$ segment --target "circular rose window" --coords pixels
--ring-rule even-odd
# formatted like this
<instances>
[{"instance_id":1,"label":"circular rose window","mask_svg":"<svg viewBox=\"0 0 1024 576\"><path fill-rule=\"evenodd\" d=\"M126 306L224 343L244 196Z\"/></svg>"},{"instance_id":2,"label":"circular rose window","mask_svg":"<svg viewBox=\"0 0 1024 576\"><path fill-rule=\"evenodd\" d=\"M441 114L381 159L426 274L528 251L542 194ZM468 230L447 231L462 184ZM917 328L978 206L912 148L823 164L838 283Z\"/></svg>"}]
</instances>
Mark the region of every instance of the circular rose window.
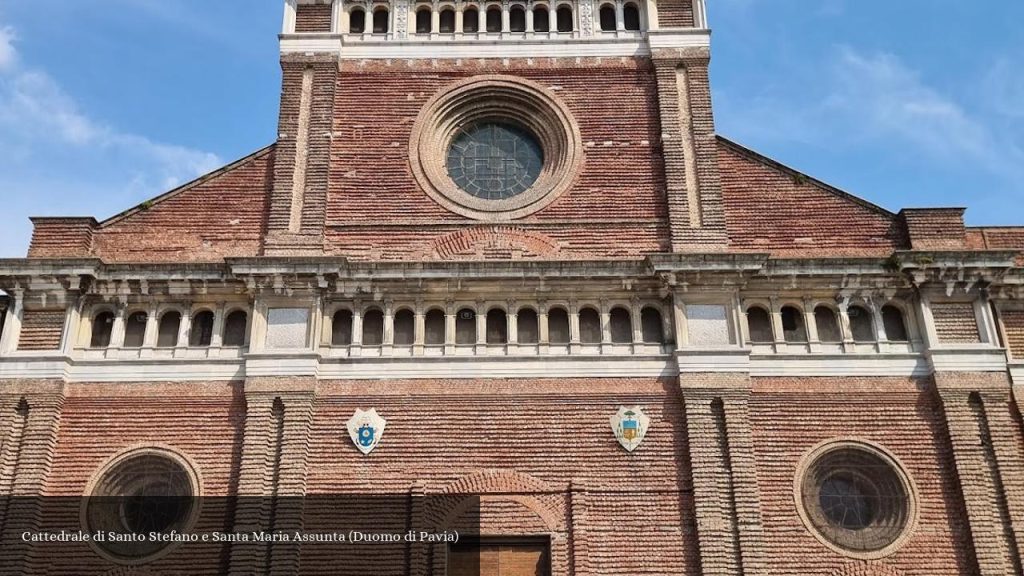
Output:
<instances>
[{"instance_id":1,"label":"circular rose window","mask_svg":"<svg viewBox=\"0 0 1024 576\"><path fill-rule=\"evenodd\" d=\"M449 176L459 188L475 197L490 200L500 200L513 197L529 189L539 177L544 163L543 149L535 136L526 130L507 123L484 121L471 126L456 135L448 151L447 166Z\"/></svg>"},{"instance_id":2,"label":"circular rose window","mask_svg":"<svg viewBox=\"0 0 1024 576\"><path fill-rule=\"evenodd\" d=\"M505 221L526 216L540 210L554 201L571 186L583 163L583 146L577 123L566 106L547 88L525 79L508 76L485 75L471 78L445 88L424 106L413 129L410 145L410 163L414 175L424 191L439 204L457 214L480 220Z\"/></svg>"},{"instance_id":3,"label":"circular rose window","mask_svg":"<svg viewBox=\"0 0 1024 576\"><path fill-rule=\"evenodd\" d=\"M915 509L912 486L900 467L893 458L872 445L849 442L827 443L813 451L805 461L805 471L798 480L798 501L804 521L815 535L826 544L851 556L862 558L877 558L889 554L902 543L914 523Z\"/></svg>"},{"instance_id":4,"label":"circular rose window","mask_svg":"<svg viewBox=\"0 0 1024 576\"><path fill-rule=\"evenodd\" d=\"M190 467L176 455L162 450L146 449L125 454L116 459L102 471L85 501L84 521L89 531L119 534L123 537L94 543L108 558L125 563L138 563L148 561L167 551L172 544L149 538L150 533L183 532L189 527L197 511L197 480Z\"/></svg>"}]
</instances>

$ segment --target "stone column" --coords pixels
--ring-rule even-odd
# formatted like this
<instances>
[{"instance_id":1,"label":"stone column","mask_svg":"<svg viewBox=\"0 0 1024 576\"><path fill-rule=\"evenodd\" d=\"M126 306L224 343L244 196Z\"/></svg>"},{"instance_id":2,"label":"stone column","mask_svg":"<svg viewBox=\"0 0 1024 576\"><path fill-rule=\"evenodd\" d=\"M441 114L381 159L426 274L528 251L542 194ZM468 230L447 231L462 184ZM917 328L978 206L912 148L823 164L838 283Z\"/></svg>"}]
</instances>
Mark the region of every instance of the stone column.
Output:
<instances>
[{"instance_id":1,"label":"stone column","mask_svg":"<svg viewBox=\"0 0 1024 576\"><path fill-rule=\"evenodd\" d=\"M623 0L616 0L615 4L616 24L616 31L625 31L624 16L624 4Z\"/></svg>"},{"instance_id":2,"label":"stone column","mask_svg":"<svg viewBox=\"0 0 1024 576\"><path fill-rule=\"evenodd\" d=\"M393 354L394 336L394 308L393 301L389 299L384 302L384 330L383 337L382 356L389 356Z\"/></svg>"},{"instance_id":3,"label":"stone column","mask_svg":"<svg viewBox=\"0 0 1024 576\"><path fill-rule=\"evenodd\" d=\"M0 339L0 354L6 355L16 351L20 335L21 325L23 317L24 292L19 290L11 294L11 301L6 312L6 318L4 324L2 339Z\"/></svg>"},{"instance_id":4,"label":"stone column","mask_svg":"<svg viewBox=\"0 0 1024 576\"><path fill-rule=\"evenodd\" d=\"M486 326L487 317L486 310L486 304L482 299L476 302L476 324L477 328L476 341L476 354L485 354L487 341Z\"/></svg>"},{"instance_id":5,"label":"stone column","mask_svg":"<svg viewBox=\"0 0 1024 576\"><path fill-rule=\"evenodd\" d=\"M192 308L191 304L186 304L182 311L182 316L179 331L177 345L177 353L183 353L190 345L190 338L192 315ZM264 312L264 331L265 329L265 309Z\"/></svg>"},{"instance_id":6,"label":"stone column","mask_svg":"<svg viewBox=\"0 0 1024 576\"><path fill-rule=\"evenodd\" d=\"M215 304L213 331L211 338L211 348L220 348L223 344L223 332L225 320L225 302L219 302Z\"/></svg>"},{"instance_id":7,"label":"stone column","mask_svg":"<svg viewBox=\"0 0 1024 576\"><path fill-rule=\"evenodd\" d=\"M73 354L74 350L77 345L77 341L81 327L81 309L84 300L81 295L74 295L68 303L66 313L64 330L62 336L62 353L69 356ZM0 346L1 351L3 346Z\"/></svg>"},{"instance_id":8,"label":"stone column","mask_svg":"<svg viewBox=\"0 0 1024 576\"><path fill-rule=\"evenodd\" d=\"M544 354L549 351L550 339L548 308L547 304L544 300L538 303L538 337L539 353Z\"/></svg>"},{"instance_id":9,"label":"stone column","mask_svg":"<svg viewBox=\"0 0 1024 576\"><path fill-rule=\"evenodd\" d=\"M362 303L357 300L353 302L353 309L352 328L350 353L353 357L361 355L362 341Z\"/></svg>"},{"instance_id":10,"label":"stone column","mask_svg":"<svg viewBox=\"0 0 1024 576\"><path fill-rule=\"evenodd\" d=\"M506 315L507 323L507 340L510 350L518 344L518 328L517 305L516 300L507 300L507 307Z\"/></svg>"},{"instance_id":11,"label":"stone column","mask_svg":"<svg viewBox=\"0 0 1024 576\"><path fill-rule=\"evenodd\" d=\"M414 329L414 341L413 354L419 356L424 355L425 339L425 317L424 306L422 300L417 300L415 306Z\"/></svg>"},{"instance_id":12,"label":"stone column","mask_svg":"<svg viewBox=\"0 0 1024 576\"><path fill-rule=\"evenodd\" d=\"M816 318L814 311L813 300L809 298L803 299L804 320L805 328L809 345L810 352L817 352L820 348L820 338L817 327Z\"/></svg>"},{"instance_id":13,"label":"stone column","mask_svg":"<svg viewBox=\"0 0 1024 576\"><path fill-rule=\"evenodd\" d=\"M109 348L114 349L118 349L123 347L125 342L126 330L125 326L126 320L127 305L123 302L118 302L112 328Z\"/></svg>"},{"instance_id":14,"label":"stone column","mask_svg":"<svg viewBox=\"0 0 1024 576\"><path fill-rule=\"evenodd\" d=\"M570 300L569 305L569 318L570 340L570 353L578 353L581 348L581 340L580 329L579 312L577 302L574 300Z\"/></svg>"},{"instance_id":15,"label":"stone column","mask_svg":"<svg viewBox=\"0 0 1024 576\"><path fill-rule=\"evenodd\" d=\"M456 310L454 301L447 300L445 310L445 355L451 355L455 353L456 335Z\"/></svg>"}]
</instances>

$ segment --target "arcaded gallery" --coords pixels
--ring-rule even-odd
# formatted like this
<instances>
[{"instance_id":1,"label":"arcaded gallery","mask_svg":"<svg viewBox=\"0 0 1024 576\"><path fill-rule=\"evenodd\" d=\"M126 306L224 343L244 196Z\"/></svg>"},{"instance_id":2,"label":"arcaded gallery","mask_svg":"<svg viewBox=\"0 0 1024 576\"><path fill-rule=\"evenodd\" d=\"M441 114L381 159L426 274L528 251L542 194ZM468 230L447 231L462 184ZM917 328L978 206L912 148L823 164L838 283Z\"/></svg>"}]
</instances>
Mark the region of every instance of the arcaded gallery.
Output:
<instances>
[{"instance_id":1,"label":"arcaded gallery","mask_svg":"<svg viewBox=\"0 0 1024 576\"><path fill-rule=\"evenodd\" d=\"M0 573L61 575L688 576L1023 576L1024 526L1024 227L965 227L963 208L885 209L773 160L716 133L709 78L712 38L703 0L286 0L280 46L282 84L276 143L108 219L38 216L27 257L0 262Z\"/></svg>"}]
</instances>

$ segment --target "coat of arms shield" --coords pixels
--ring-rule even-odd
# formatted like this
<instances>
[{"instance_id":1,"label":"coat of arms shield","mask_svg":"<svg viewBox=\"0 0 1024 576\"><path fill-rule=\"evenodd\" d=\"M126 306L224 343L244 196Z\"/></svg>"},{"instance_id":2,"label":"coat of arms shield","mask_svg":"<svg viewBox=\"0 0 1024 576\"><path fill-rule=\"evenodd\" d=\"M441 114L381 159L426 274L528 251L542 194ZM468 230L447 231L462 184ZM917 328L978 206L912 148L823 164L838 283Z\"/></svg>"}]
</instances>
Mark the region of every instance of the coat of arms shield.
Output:
<instances>
[{"instance_id":1,"label":"coat of arms shield","mask_svg":"<svg viewBox=\"0 0 1024 576\"><path fill-rule=\"evenodd\" d=\"M368 411L357 409L352 417L347 421L347 427L351 440L363 454L367 455L376 448L382 437L387 422L379 415L373 407Z\"/></svg>"},{"instance_id":2,"label":"coat of arms shield","mask_svg":"<svg viewBox=\"0 0 1024 576\"><path fill-rule=\"evenodd\" d=\"M621 406L619 410L610 420L611 426L617 440L628 452L633 452L642 442L650 424L650 420L639 407L627 408Z\"/></svg>"}]
</instances>

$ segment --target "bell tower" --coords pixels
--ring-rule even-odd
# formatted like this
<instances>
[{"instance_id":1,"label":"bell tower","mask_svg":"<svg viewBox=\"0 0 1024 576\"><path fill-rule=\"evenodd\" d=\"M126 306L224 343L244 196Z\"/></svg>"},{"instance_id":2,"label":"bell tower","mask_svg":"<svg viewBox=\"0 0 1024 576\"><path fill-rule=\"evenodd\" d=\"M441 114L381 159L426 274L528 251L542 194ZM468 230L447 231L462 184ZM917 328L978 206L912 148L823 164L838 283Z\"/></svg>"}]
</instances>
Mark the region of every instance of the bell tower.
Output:
<instances>
[{"instance_id":1,"label":"bell tower","mask_svg":"<svg viewBox=\"0 0 1024 576\"><path fill-rule=\"evenodd\" d=\"M726 244L708 74L710 37L703 0L287 0L280 46L283 85L265 255L340 255L375 259L388 251L372 242L371 226L383 227L397 252L421 257L443 238L427 238L426 225L451 234L506 225L504 235L535 237L587 257L602 257L617 250L599 237L635 245L639 253L724 251ZM480 138L503 139L511 155L499 161L473 155L495 142L481 143ZM579 233L590 236L584 244L572 239ZM459 137L472 126L477 136Z\"/></svg>"}]
</instances>

